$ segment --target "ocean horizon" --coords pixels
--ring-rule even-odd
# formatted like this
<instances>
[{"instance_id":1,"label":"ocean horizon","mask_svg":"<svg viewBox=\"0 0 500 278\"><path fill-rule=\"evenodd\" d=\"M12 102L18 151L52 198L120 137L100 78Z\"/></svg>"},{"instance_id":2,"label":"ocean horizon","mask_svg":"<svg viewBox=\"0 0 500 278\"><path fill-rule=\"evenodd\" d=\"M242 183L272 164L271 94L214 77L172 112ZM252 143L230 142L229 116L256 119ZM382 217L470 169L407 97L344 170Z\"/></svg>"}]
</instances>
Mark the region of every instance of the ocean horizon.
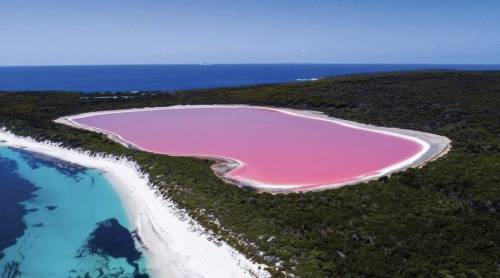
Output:
<instances>
[{"instance_id":1,"label":"ocean horizon","mask_svg":"<svg viewBox=\"0 0 500 278\"><path fill-rule=\"evenodd\" d=\"M310 81L328 77L358 74L423 70L446 70L471 71L500 70L500 65L486 64L209 64L131 65L77 65L33 66L0 66L0 91L54 91L99 92L161 91L173 92L183 90L219 88Z\"/></svg>"}]
</instances>

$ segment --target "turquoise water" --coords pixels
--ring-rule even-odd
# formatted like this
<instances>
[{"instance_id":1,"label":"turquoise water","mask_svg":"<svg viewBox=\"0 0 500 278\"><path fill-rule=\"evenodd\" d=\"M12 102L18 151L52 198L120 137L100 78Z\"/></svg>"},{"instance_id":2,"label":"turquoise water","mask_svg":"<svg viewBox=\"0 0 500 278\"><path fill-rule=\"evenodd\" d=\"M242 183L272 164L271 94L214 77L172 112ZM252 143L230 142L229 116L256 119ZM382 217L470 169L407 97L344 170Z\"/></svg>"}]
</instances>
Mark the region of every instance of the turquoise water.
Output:
<instances>
[{"instance_id":1,"label":"turquoise water","mask_svg":"<svg viewBox=\"0 0 500 278\"><path fill-rule=\"evenodd\" d=\"M139 240L133 232L118 195L109 183L99 171L85 168L25 151L0 146L0 193L3 197L0 201L4 206L1 220L0 235L3 239L0 245L0 269L1 277L146 277L145 258L140 252Z\"/></svg>"}]
</instances>

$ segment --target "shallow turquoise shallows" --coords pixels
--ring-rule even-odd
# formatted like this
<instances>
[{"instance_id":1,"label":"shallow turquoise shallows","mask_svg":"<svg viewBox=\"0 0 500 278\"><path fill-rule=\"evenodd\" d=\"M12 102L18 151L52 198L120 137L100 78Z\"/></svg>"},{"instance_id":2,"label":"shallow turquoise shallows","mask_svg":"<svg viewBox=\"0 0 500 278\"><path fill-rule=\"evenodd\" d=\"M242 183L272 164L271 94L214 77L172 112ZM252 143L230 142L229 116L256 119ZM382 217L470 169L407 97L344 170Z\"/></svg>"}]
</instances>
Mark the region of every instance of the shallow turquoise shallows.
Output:
<instances>
[{"instance_id":1,"label":"shallow turquoise shallows","mask_svg":"<svg viewBox=\"0 0 500 278\"><path fill-rule=\"evenodd\" d=\"M20 229L25 231L14 236L16 241L0 250L0 275L7 273L13 277L92 277L147 277L144 256L140 251L139 240L134 232L130 231L131 227L119 197L112 187L99 170L89 169L21 150L8 148L0 145L0 159L14 165L9 173L34 186L32 195L16 205L24 208L19 220L25 225ZM15 179L3 179L1 175L7 173L0 171L0 195L3 188L16 188ZM9 235L9 225L20 227L12 220L6 221L6 216L0 223L4 234Z\"/></svg>"}]
</instances>

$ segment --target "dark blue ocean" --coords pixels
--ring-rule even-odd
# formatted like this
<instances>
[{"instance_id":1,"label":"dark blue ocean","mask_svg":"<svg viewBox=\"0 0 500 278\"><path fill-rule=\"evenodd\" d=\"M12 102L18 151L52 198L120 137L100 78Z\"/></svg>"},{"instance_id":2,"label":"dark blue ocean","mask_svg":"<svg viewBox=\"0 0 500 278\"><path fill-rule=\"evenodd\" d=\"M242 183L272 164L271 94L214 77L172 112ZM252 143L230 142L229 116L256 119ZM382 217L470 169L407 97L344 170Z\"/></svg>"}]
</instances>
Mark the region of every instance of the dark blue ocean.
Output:
<instances>
[{"instance_id":1,"label":"dark blue ocean","mask_svg":"<svg viewBox=\"0 0 500 278\"><path fill-rule=\"evenodd\" d=\"M94 66L34 66L12 67L0 67L0 91L18 91L29 90L33 91L50 90L96 92L101 91L127 91L156 90L177 91L175 90L239 86L299 81L317 78L364 73L435 69L458 70L500 70L500 65L456 65L408 64L253 64L229 65L217 64L215 65L128 65L108 66L104 65Z\"/></svg>"}]
</instances>

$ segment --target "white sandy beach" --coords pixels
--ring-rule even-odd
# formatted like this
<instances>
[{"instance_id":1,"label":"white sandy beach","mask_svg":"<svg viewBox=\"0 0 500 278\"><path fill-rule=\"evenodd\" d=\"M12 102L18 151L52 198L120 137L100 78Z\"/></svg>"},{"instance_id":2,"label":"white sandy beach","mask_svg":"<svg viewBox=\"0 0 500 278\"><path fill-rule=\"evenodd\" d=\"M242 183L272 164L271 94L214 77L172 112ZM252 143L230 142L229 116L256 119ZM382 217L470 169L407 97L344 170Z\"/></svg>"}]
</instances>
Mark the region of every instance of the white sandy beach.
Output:
<instances>
[{"instance_id":1,"label":"white sandy beach","mask_svg":"<svg viewBox=\"0 0 500 278\"><path fill-rule=\"evenodd\" d=\"M88 152L63 148L49 142L37 142L30 138L16 136L5 130L0 130L0 144L11 147L20 148L60 159L86 167L99 169L103 171L121 198L131 223L135 226L144 246L143 251L147 257L150 272L153 277L269 277L268 273L262 269L266 266L253 263L236 250L223 242L215 243L201 226L197 224L184 213L177 209L171 201L163 199L150 185L147 176L140 173L136 164L130 161L110 156L91 156Z\"/></svg>"},{"instance_id":2,"label":"white sandy beach","mask_svg":"<svg viewBox=\"0 0 500 278\"><path fill-rule=\"evenodd\" d=\"M105 134L112 140L126 146L150 152L155 151L141 148L126 140L116 134L78 123L75 119L98 115L112 114L116 113L150 111L170 109L211 108L254 108L271 110L299 117L331 122L352 128L389 135L413 141L420 145L422 150L405 160L378 171L369 175L360 176L353 180L341 183L325 184L302 189L294 185L270 184L264 184L258 181L246 179L236 179L228 177L226 174L232 170L243 165L244 162L228 157L218 157L208 156L201 154L186 154L185 156L215 159L218 163L212 167L215 174L227 182L241 186L249 186L257 189L261 191L276 192L315 191L336 188L347 185L370 181L400 171L413 167L414 168L421 167L427 163L444 155L451 149L451 140L446 137L429 133L395 128L381 127L330 117L321 112L316 111L302 110L261 106L237 105L175 105L175 106L114 110L93 112L67 116L59 118L55 122L78 128L100 133Z\"/></svg>"}]
</instances>

